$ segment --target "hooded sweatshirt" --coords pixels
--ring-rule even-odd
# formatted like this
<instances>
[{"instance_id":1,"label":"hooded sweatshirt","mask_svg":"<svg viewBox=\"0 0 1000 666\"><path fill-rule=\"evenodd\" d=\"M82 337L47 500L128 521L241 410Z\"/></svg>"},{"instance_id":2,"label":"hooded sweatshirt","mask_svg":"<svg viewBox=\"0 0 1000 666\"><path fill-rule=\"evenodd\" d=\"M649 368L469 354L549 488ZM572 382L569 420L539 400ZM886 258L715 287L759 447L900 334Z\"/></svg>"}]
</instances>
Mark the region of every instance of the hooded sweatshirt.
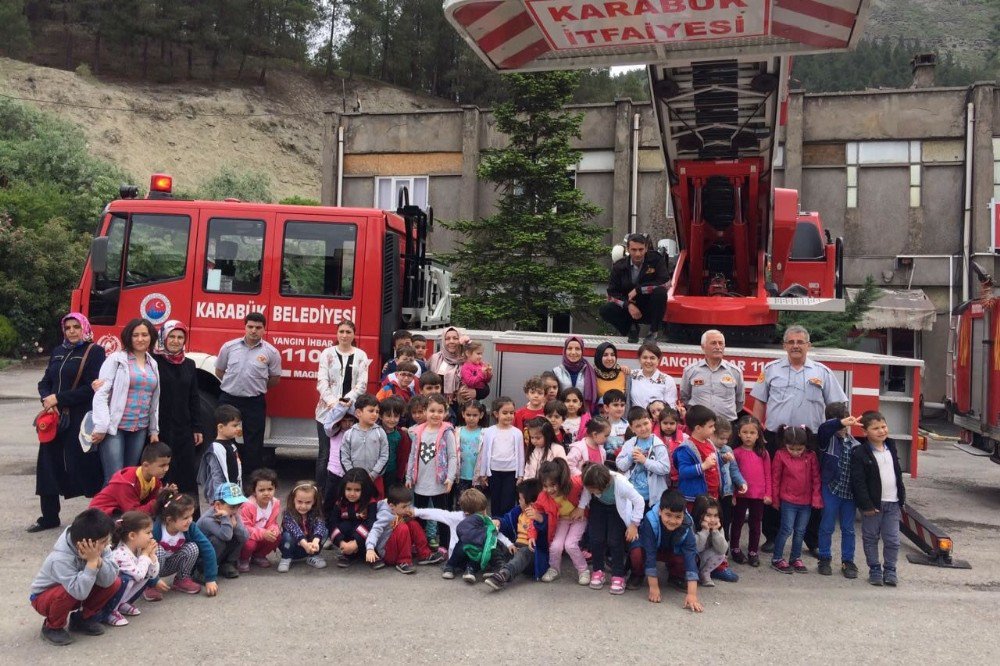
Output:
<instances>
[{"instance_id":1,"label":"hooded sweatshirt","mask_svg":"<svg viewBox=\"0 0 1000 666\"><path fill-rule=\"evenodd\" d=\"M374 477L381 476L388 461L389 453L389 447L387 435L381 425L376 424L367 430L362 429L359 424L354 424L345 434L341 443L340 452L340 461L345 472L351 469L359 467L365 469Z\"/></svg>"},{"instance_id":2,"label":"hooded sweatshirt","mask_svg":"<svg viewBox=\"0 0 1000 666\"><path fill-rule=\"evenodd\" d=\"M110 515L135 510L153 515L156 498L162 488L162 481L154 478L151 491L145 497L141 493L141 488L137 473L138 467L128 467L120 470L111 478L107 486L91 500L89 508L97 508Z\"/></svg>"},{"instance_id":3,"label":"hooded sweatshirt","mask_svg":"<svg viewBox=\"0 0 1000 666\"><path fill-rule=\"evenodd\" d=\"M105 548L99 568L91 569L86 566L86 560L80 557L76 547L70 537L70 529L68 526L56 541L53 549L46 558L31 585L30 594L36 596L57 585L61 585L72 597L80 601L85 600L91 593L95 584L100 587L108 587L117 579L119 569L112 559L110 548Z\"/></svg>"}]
</instances>

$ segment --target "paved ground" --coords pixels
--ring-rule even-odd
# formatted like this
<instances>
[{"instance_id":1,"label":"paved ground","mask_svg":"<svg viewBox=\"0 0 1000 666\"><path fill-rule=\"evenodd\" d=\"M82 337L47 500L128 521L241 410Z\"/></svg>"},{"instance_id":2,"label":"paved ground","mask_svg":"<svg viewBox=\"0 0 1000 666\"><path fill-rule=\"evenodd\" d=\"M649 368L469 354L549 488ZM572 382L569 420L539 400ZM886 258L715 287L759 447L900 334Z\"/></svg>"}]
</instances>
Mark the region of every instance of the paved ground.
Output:
<instances>
[{"instance_id":1,"label":"paved ground","mask_svg":"<svg viewBox=\"0 0 1000 666\"><path fill-rule=\"evenodd\" d=\"M921 477L907 482L912 504L953 534L957 556L973 563L970 572L900 564L901 586L896 590L816 574L784 576L763 568L736 567L743 577L739 583L700 590L706 613L696 616L681 609L681 592L666 591L663 605L650 605L639 591L619 597L583 589L566 579L550 585L523 581L502 594L487 594L485 587L440 580L437 570L424 568L409 578L390 570L293 568L289 575L257 570L234 581L222 581L218 598L169 595L161 604L142 604L143 614L125 628L110 628L103 638L79 638L71 648L52 648L38 640L39 619L26 600L29 583L57 535L54 531L30 535L22 530L37 514L33 473L37 446L30 424L37 403L16 396L31 396L40 370L14 368L0 373L0 473L0 604L0 645L4 646L4 663L84 663L128 659L139 650L148 658L170 658L181 663L269 661L295 656L308 661L422 662L586 661L805 663L995 662L1000 646L996 622L1000 593L1000 467L936 441L920 460ZM310 470L308 461L283 459L279 467L284 487ZM84 499L64 503L64 521L86 506ZM903 554L917 552L904 544Z\"/></svg>"}]
</instances>

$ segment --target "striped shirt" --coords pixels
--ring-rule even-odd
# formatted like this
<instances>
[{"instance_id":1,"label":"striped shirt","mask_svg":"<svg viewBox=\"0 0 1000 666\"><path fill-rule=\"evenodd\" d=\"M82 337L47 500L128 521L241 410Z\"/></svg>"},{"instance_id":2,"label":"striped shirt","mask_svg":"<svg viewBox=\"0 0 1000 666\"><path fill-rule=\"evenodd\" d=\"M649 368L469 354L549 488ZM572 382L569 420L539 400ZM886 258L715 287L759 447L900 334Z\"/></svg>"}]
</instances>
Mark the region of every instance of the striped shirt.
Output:
<instances>
[{"instance_id":1,"label":"striped shirt","mask_svg":"<svg viewBox=\"0 0 1000 666\"><path fill-rule=\"evenodd\" d=\"M156 380L154 372L148 361L141 368L136 362L135 356L129 352L128 356L129 378L129 387L123 414L118 426L119 430L133 432L149 427L149 421L151 402Z\"/></svg>"}]
</instances>

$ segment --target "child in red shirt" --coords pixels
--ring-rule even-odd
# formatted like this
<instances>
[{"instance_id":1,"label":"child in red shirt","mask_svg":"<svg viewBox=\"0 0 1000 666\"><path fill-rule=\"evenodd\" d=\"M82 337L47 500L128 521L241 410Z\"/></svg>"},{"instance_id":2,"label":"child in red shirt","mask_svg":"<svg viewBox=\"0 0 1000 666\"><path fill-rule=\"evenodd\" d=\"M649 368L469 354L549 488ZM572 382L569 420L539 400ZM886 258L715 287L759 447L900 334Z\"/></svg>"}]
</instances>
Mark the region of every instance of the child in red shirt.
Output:
<instances>
[{"instance_id":1,"label":"child in red shirt","mask_svg":"<svg viewBox=\"0 0 1000 666\"><path fill-rule=\"evenodd\" d=\"M543 382L540 377L534 376L529 378L525 383L523 389L527 400L527 404L515 412L514 421L514 426L523 432L526 441L528 441L528 436L525 430L525 423L535 417L544 417L545 393Z\"/></svg>"}]
</instances>

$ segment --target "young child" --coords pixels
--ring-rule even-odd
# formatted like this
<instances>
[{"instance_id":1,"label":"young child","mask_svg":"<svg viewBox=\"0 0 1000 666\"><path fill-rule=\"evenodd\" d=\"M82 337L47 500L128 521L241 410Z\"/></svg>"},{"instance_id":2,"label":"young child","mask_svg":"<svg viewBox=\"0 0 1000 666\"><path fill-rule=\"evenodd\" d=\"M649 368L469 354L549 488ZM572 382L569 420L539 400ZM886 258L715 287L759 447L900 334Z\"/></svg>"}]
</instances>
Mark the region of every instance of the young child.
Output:
<instances>
[{"instance_id":1,"label":"young child","mask_svg":"<svg viewBox=\"0 0 1000 666\"><path fill-rule=\"evenodd\" d=\"M543 396L542 401L543 405L552 400L557 399L560 389L560 384L557 376L552 370L548 370L541 373L539 377L542 383Z\"/></svg>"},{"instance_id":2,"label":"young child","mask_svg":"<svg viewBox=\"0 0 1000 666\"><path fill-rule=\"evenodd\" d=\"M538 417L544 417L544 408L546 395L543 383L540 377L535 376L527 379L523 385L523 389L527 400L527 405L515 411L514 420L514 426L526 437L525 425L528 420Z\"/></svg>"},{"instance_id":3,"label":"young child","mask_svg":"<svg viewBox=\"0 0 1000 666\"><path fill-rule=\"evenodd\" d=\"M582 466L587 462L602 464L605 458L605 444L612 428L606 418L598 416L589 420L584 428L584 437L571 445L567 455L567 461L572 475L582 475Z\"/></svg>"},{"instance_id":4,"label":"young child","mask_svg":"<svg viewBox=\"0 0 1000 666\"><path fill-rule=\"evenodd\" d=\"M854 558L856 541L854 524L856 509L851 480L851 458L853 449L860 444L850 433L850 428L861 424L860 420L850 415L846 403L838 402L827 405L825 415L829 419L818 428L819 458L823 507L818 537L818 547L819 561L817 571L822 575L832 575L832 535L839 519L841 534L841 572L847 579L855 579L859 573Z\"/></svg>"},{"instance_id":5,"label":"young child","mask_svg":"<svg viewBox=\"0 0 1000 666\"><path fill-rule=\"evenodd\" d=\"M695 536L698 555L700 583L705 586L715 586L714 579L718 578L730 582L738 582L738 575L727 567L726 553L729 546L722 523L719 501L706 495L701 495L696 499L693 520L698 529Z\"/></svg>"},{"instance_id":6,"label":"young child","mask_svg":"<svg viewBox=\"0 0 1000 666\"><path fill-rule=\"evenodd\" d=\"M114 532L111 558L118 568L121 585L118 592L104 608L102 621L111 626L123 626L128 624L127 616L137 616L141 611L134 605L144 590L159 574L159 563L157 557L157 544L152 534L153 519L145 512L131 511L123 514L116 524Z\"/></svg>"},{"instance_id":7,"label":"young child","mask_svg":"<svg viewBox=\"0 0 1000 666\"><path fill-rule=\"evenodd\" d=\"M615 389L611 389L604 394L603 399L607 409L607 418L610 424L611 432L605 444L608 461L614 461L624 443L628 429L628 422L625 417L626 407L626 398L624 393Z\"/></svg>"},{"instance_id":8,"label":"young child","mask_svg":"<svg viewBox=\"0 0 1000 666\"><path fill-rule=\"evenodd\" d=\"M66 629L68 615L70 629L89 635L100 635L105 633L98 620L102 610L118 591L122 583L118 576L119 571L108 548L114 524L110 517L97 508L90 508L79 514L68 528L61 533L31 584L30 599L32 607L45 618L41 630L41 638L55 645L68 645L74 641Z\"/></svg>"},{"instance_id":9,"label":"young child","mask_svg":"<svg viewBox=\"0 0 1000 666\"><path fill-rule=\"evenodd\" d=\"M415 351L415 360L419 368L420 373L427 372L426 354L427 352L427 341L425 335L417 333L412 335L412 345Z\"/></svg>"},{"instance_id":10,"label":"young child","mask_svg":"<svg viewBox=\"0 0 1000 666\"><path fill-rule=\"evenodd\" d=\"M419 382L426 370L426 366L419 363L416 348L408 344L400 347L396 350L394 359L387 364L387 367L391 368L390 372L384 375L381 381L384 383L396 381L401 367L411 363L415 366L413 374L417 382L417 387L419 390Z\"/></svg>"},{"instance_id":11,"label":"young child","mask_svg":"<svg viewBox=\"0 0 1000 666\"><path fill-rule=\"evenodd\" d=\"M162 601L162 593L171 590L191 594L200 594L201 586L190 577L197 563L205 579L205 590L208 597L216 596L218 591L217 580L218 569L215 550L211 543L194 521L194 513L197 502L193 497L165 488L157 497L157 516L153 526L153 537L158 543L157 558L160 564L159 577L143 591L143 598L151 602ZM168 586L162 579L174 575L172 584Z\"/></svg>"},{"instance_id":12,"label":"young child","mask_svg":"<svg viewBox=\"0 0 1000 666\"><path fill-rule=\"evenodd\" d=\"M661 400L656 399L651 402L646 408L649 413L650 418L653 425L652 430L653 434L660 438L662 440L663 438L660 432L660 425L659 427L660 416L667 405Z\"/></svg>"},{"instance_id":13,"label":"young child","mask_svg":"<svg viewBox=\"0 0 1000 666\"><path fill-rule=\"evenodd\" d=\"M328 535L328 528L323 518L319 490L311 481L304 480L296 483L287 496L284 512L282 516L282 532L280 544L281 557L277 569L280 574L288 572L293 561L305 559L309 566L321 570L328 565L320 554L321 545Z\"/></svg>"},{"instance_id":14,"label":"young child","mask_svg":"<svg viewBox=\"0 0 1000 666\"><path fill-rule=\"evenodd\" d=\"M410 331L401 329L394 332L392 338L393 358L384 364L380 374L380 381L384 381L387 376L396 371L399 358L401 351L405 348L410 348L409 360L412 360L416 353L412 343L412 335Z\"/></svg>"},{"instance_id":15,"label":"young child","mask_svg":"<svg viewBox=\"0 0 1000 666\"><path fill-rule=\"evenodd\" d=\"M766 448L762 426L758 420L750 415L743 415L737 422L736 432L740 445L733 453L744 477L747 487L746 491L736 495L730 534L731 552L733 561L755 567L759 566L759 548L764 506L772 503L771 460ZM741 534L744 522L748 523L748 549L745 555L740 547Z\"/></svg>"},{"instance_id":16,"label":"young child","mask_svg":"<svg viewBox=\"0 0 1000 666\"><path fill-rule=\"evenodd\" d=\"M415 551L419 559L418 565L430 565L442 562L445 558L442 554L429 548L424 531L416 520L407 520L413 501L413 491L404 486L396 486L389 489L385 499L380 501L377 505L376 519L366 539L366 561L376 570L392 564L401 574L414 574L413 555Z\"/></svg>"},{"instance_id":17,"label":"young child","mask_svg":"<svg viewBox=\"0 0 1000 666\"><path fill-rule=\"evenodd\" d=\"M397 370L388 376L375 397L380 402L391 396L395 396L407 401L421 389L415 378L418 365L412 361L402 361L397 364Z\"/></svg>"},{"instance_id":18,"label":"young child","mask_svg":"<svg viewBox=\"0 0 1000 666\"><path fill-rule=\"evenodd\" d=\"M443 377L439 374L430 371L421 375L420 389L421 395L426 396L443 393Z\"/></svg>"},{"instance_id":19,"label":"young child","mask_svg":"<svg viewBox=\"0 0 1000 666\"><path fill-rule=\"evenodd\" d=\"M493 377L493 369L491 365L483 362L483 343L471 341L464 345L465 361L462 366L460 372L462 385L477 390L485 389Z\"/></svg>"},{"instance_id":20,"label":"young child","mask_svg":"<svg viewBox=\"0 0 1000 666\"><path fill-rule=\"evenodd\" d=\"M493 591L499 591L503 589L519 575L531 571L536 579L540 578L548 568L548 543L546 538L536 538L533 544L531 540L530 531L534 525L536 535L543 534L547 537L547 521L538 524L539 513L533 507L541 491L541 485L538 479L526 479L517 484L518 505L499 519L501 532L514 541L512 556L494 573L484 579L484 583Z\"/></svg>"},{"instance_id":21,"label":"young child","mask_svg":"<svg viewBox=\"0 0 1000 666\"><path fill-rule=\"evenodd\" d=\"M585 463L582 479L584 487L578 507L582 510L589 509L587 525L592 555L591 566L593 572L589 588L598 590L603 587L605 580L605 554L610 552L612 575L610 593L623 594L625 590L625 565L626 543L633 544L638 538L638 528L644 513L644 500L626 478L620 474L612 472L604 465Z\"/></svg>"},{"instance_id":22,"label":"young child","mask_svg":"<svg viewBox=\"0 0 1000 666\"><path fill-rule=\"evenodd\" d=\"M111 516L130 511L138 510L151 515L155 512L156 499L159 492L163 489L162 480L168 470L172 454L169 446L162 442L148 444L143 450L139 467L125 467L112 476L108 484L90 501L90 508L98 509ZM171 484L170 488L176 490L176 486Z\"/></svg>"},{"instance_id":23,"label":"young child","mask_svg":"<svg viewBox=\"0 0 1000 666\"><path fill-rule=\"evenodd\" d=\"M448 407L448 400L441 394L428 395L427 422L414 428L414 440L406 470L406 486L414 491L414 506L421 508L449 508L448 498L458 471L457 439L454 427L444 420ZM424 527L429 546L435 551L441 542L447 542L450 535L447 526L443 526L439 541L439 524L434 521L427 521Z\"/></svg>"},{"instance_id":24,"label":"young child","mask_svg":"<svg viewBox=\"0 0 1000 666\"><path fill-rule=\"evenodd\" d=\"M242 466L235 439L241 434L242 428L241 414L237 408L231 405L219 405L213 415L216 426L216 439L203 450L196 481L202 486L204 498L210 505L214 500L218 487L227 483L235 483L242 488Z\"/></svg>"},{"instance_id":25,"label":"young child","mask_svg":"<svg viewBox=\"0 0 1000 666\"><path fill-rule=\"evenodd\" d=\"M526 422L525 429L528 434L529 448L526 454L523 476L527 478L536 478L543 463L557 458L566 459L565 448L557 442L555 432L550 422L543 417L536 417Z\"/></svg>"},{"instance_id":26,"label":"young child","mask_svg":"<svg viewBox=\"0 0 1000 666\"><path fill-rule=\"evenodd\" d=\"M477 476L480 485L488 488L493 518L502 516L512 509L516 502L515 484L524 476L525 456L524 438L520 428L514 427L515 411L513 399L502 395L493 401L493 415L497 423L484 430L483 445L478 464Z\"/></svg>"},{"instance_id":27,"label":"young child","mask_svg":"<svg viewBox=\"0 0 1000 666\"><path fill-rule=\"evenodd\" d=\"M640 530L648 588L649 602L660 603L661 599L657 562L661 560L667 563L669 577L686 582L686 594L683 607L699 613L704 611L697 594L699 575L697 560L697 547L692 519L686 510L686 499L678 490L665 491L659 501L646 514Z\"/></svg>"},{"instance_id":28,"label":"young child","mask_svg":"<svg viewBox=\"0 0 1000 666\"><path fill-rule=\"evenodd\" d=\"M462 518L456 524L454 530L457 536L456 543L451 551L442 575L446 579L453 579L456 571L464 569L462 578L466 583L474 584L477 580L475 571L498 567L502 559L500 547L509 552L513 544L498 529L487 513L488 500L482 492L476 489L468 489L459 498L460 511Z\"/></svg>"},{"instance_id":29,"label":"young child","mask_svg":"<svg viewBox=\"0 0 1000 666\"><path fill-rule=\"evenodd\" d=\"M746 492L747 485L736 460L733 450L729 444L733 437L733 429L731 423L724 419L717 419L715 431L711 439L717 450L721 461L720 469L721 482L719 503L723 534L724 538L729 534L732 518L732 509L734 502L734 494L737 492L741 494Z\"/></svg>"},{"instance_id":30,"label":"young child","mask_svg":"<svg viewBox=\"0 0 1000 666\"><path fill-rule=\"evenodd\" d=\"M239 572L237 567L239 556L248 539L248 534L240 518L240 508L247 500L239 486L233 483L225 483L218 486L209 512L202 515L197 522L198 528L207 536L215 551L219 574L230 579L239 577Z\"/></svg>"},{"instance_id":31,"label":"young child","mask_svg":"<svg viewBox=\"0 0 1000 666\"><path fill-rule=\"evenodd\" d=\"M686 417L686 425L690 434L675 450L672 461L678 472L678 488L688 501L689 509L693 508L693 502L698 495L706 494L718 500L721 487L721 457L711 440L715 430L716 414L710 409L701 405L693 405L688 411Z\"/></svg>"},{"instance_id":32,"label":"young child","mask_svg":"<svg viewBox=\"0 0 1000 666\"><path fill-rule=\"evenodd\" d=\"M267 568L272 565L266 556L278 548L281 535L279 520L281 513L281 502L275 496L277 480L277 474L269 468L259 468L251 474L249 485L252 492L252 499L240 505L240 513L248 538L239 556L238 571L244 573L249 572L251 563L261 568Z\"/></svg>"},{"instance_id":33,"label":"young child","mask_svg":"<svg viewBox=\"0 0 1000 666\"><path fill-rule=\"evenodd\" d=\"M401 428L399 424L405 410L405 403L401 398L394 396L380 400L380 422L387 436L389 451L387 463L383 473L384 482L386 486L405 483L405 469L410 456L411 442L408 431Z\"/></svg>"},{"instance_id":34,"label":"young child","mask_svg":"<svg viewBox=\"0 0 1000 666\"><path fill-rule=\"evenodd\" d=\"M802 544L812 508L822 509L822 502L818 461L815 453L806 449L809 434L808 429L798 426L783 426L777 434L784 447L776 452L772 463L773 507L780 511L781 522L774 549L771 566L777 571L788 574L809 572L801 559ZM782 559L784 546L789 536L793 536L789 560Z\"/></svg>"},{"instance_id":35,"label":"young child","mask_svg":"<svg viewBox=\"0 0 1000 666\"><path fill-rule=\"evenodd\" d=\"M383 491L383 473L389 458L388 438L383 428L378 424L379 412L379 405L375 397L368 394L363 394L356 399L354 407L357 423L348 430L342 440L340 451L341 466L345 471L357 467L364 468L369 472L381 495Z\"/></svg>"},{"instance_id":36,"label":"young child","mask_svg":"<svg viewBox=\"0 0 1000 666\"><path fill-rule=\"evenodd\" d=\"M457 491L460 497L462 492L473 487L478 462L483 442L483 422L486 416L485 407L479 402L474 400L465 404L462 409L462 416L464 423L458 430L459 448L459 473L457 485Z\"/></svg>"},{"instance_id":37,"label":"young child","mask_svg":"<svg viewBox=\"0 0 1000 666\"><path fill-rule=\"evenodd\" d=\"M535 509L546 516L549 562L549 569L542 575L541 582L552 582L560 576L563 551L568 554L578 574L577 584L587 586L591 581L591 574L580 545L588 522L576 509L583 491L583 484L580 476L571 476L568 466L562 458L542 463L538 476L543 493L539 494L535 503ZM529 528L529 546L536 546L537 528L532 524Z\"/></svg>"},{"instance_id":38,"label":"young child","mask_svg":"<svg viewBox=\"0 0 1000 666\"><path fill-rule=\"evenodd\" d=\"M851 451L851 471L852 489L857 507L862 513L862 542L869 570L869 583L876 586L883 584L894 587L899 583L896 566L899 547L899 530L900 508L905 501L905 491L895 442L888 435L888 428L884 416L875 410L863 413L860 422L865 434L865 439ZM883 545L883 563L879 562L878 543L881 538Z\"/></svg>"},{"instance_id":39,"label":"young child","mask_svg":"<svg viewBox=\"0 0 1000 666\"><path fill-rule=\"evenodd\" d=\"M407 418L403 427L407 429L412 443L412 429L416 426L425 423L426 419L427 397L423 395L419 395L413 397L407 404Z\"/></svg>"},{"instance_id":40,"label":"young child","mask_svg":"<svg viewBox=\"0 0 1000 666\"><path fill-rule=\"evenodd\" d=\"M330 440L326 482L324 486L324 492L328 495L336 490L345 471L341 461L341 451L343 447L343 440L348 431L358 422L354 410L353 405L338 401L328 413L324 422L324 429Z\"/></svg>"},{"instance_id":41,"label":"young child","mask_svg":"<svg viewBox=\"0 0 1000 666\"><path fill-rule=\"evenodd\" d=\"M568 411L566 406L561 400L551 400L546 403L544 407L544 417L551 425L553 429L556 442L564 447L568 447L573 440L568 433L563 427Z\"/></svg>"},{"instance_id":42,"label":"young child","mask_svg":"<svg viewBox=\"0 0 1000 666\"><path fill-rule=\"evenodd\" d=\"M582 439L585 432L585 428L592 415L584 408L584 399L582 391L575 387L570 387L560 392L559 399L566 407L566 413L562 425L563 429L568 433L571 442Z\"/></svg>"},{"instance_id":43,"label":"young child","mask_svg":"<svg viewBox=\"0 0 1000 666\"><path fill-rule=\"evenodd\" d=\"M346 472L338 490L338 498L326 515L327 524L330 530L330 539L334 547L339 548L339 555L336 561L338 567L347 568L357 559L361 557L365 549L365 541L375 521L377 512L377 491L370 477L363 468L355 468Z\"/></svg>"},{"instance_id":44,"label":"young child","mask_svg":"<svg viewBox=\"0 0 1000 666\"><path fill-rule=\"evenodd\" d=\"M652 422L648 411L641 407L633 407L628 414L629 425L633 436L625 442L616 459L616 465L619 471L625 473L630 482L643 498L645 504L644 510L668 488L670 468L669 452L660 439L652 434Z\"/></svg>"},{"instance_id":45,"label":"young child","mask_svg":"<svg viewBox=\"0 0 1000 666\"><path fill-rule=\"evenodd\" d=\"M670 460L674 461L674 454L677 448L684 440L686 427L681 423L678 410L671 407L665 407L660 413L658 424L658 430L659 436L664 442L668 449ZM670 472L670 488L678 487L679 479L676 465L672 465Z\"/></svg>"}]
</instances>

